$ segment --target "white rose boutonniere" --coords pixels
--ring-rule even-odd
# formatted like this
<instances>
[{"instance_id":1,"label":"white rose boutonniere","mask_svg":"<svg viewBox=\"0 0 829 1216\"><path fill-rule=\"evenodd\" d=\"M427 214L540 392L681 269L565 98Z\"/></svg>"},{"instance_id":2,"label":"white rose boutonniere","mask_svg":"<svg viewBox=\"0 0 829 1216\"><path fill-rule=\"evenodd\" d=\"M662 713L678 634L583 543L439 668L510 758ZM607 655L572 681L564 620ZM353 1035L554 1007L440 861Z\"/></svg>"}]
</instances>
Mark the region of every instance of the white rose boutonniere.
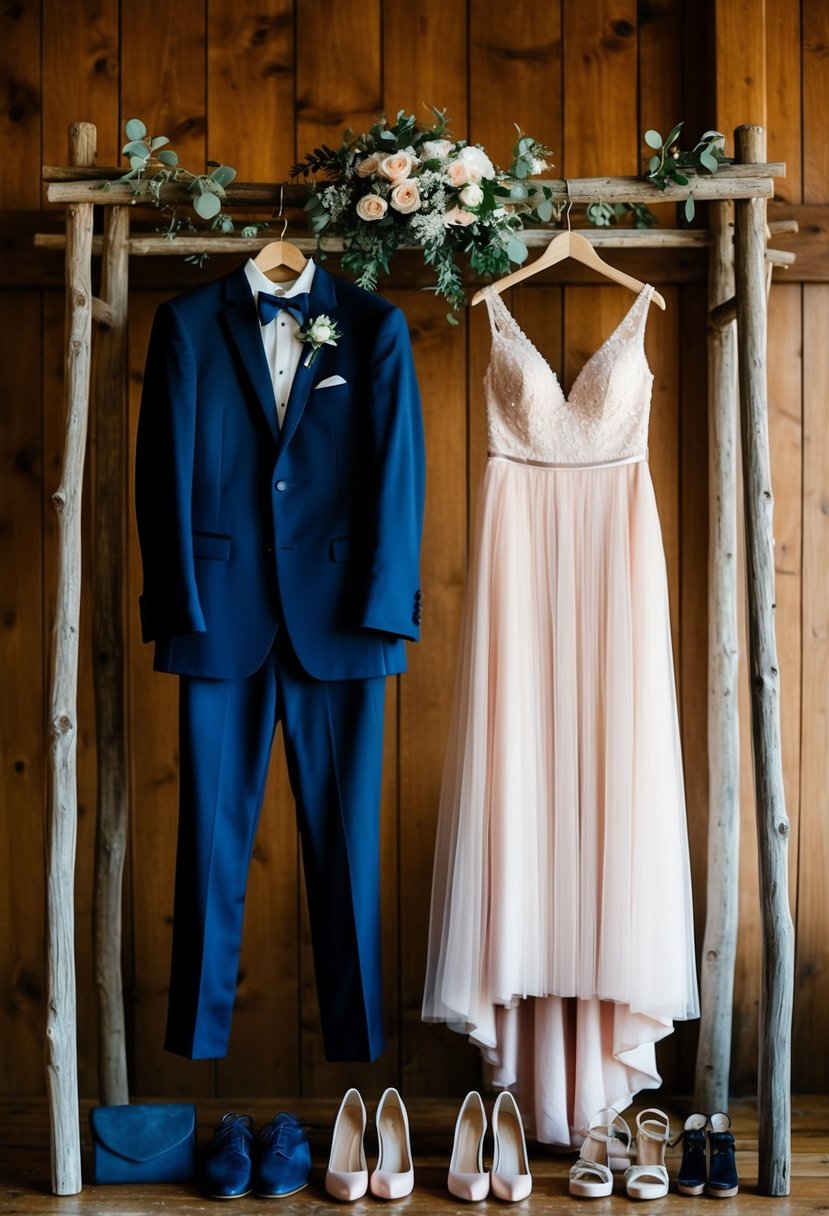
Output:
<instances>
[{"instance_id":1,"label":"white rose boutonniere","mask_svg":"<svg viewBox=\"0 0 829 1216\"><path fill-rule=\"evenodd\" d=\"M311 367L315 361L322 347L326 345L336 346L337 342L341 335L335 322L326 315L321 314L307 323L304 329L300 329L297 336L304 344L309 344L311 348L304 361L304 367Z\"/></svg>"}]
</instances>

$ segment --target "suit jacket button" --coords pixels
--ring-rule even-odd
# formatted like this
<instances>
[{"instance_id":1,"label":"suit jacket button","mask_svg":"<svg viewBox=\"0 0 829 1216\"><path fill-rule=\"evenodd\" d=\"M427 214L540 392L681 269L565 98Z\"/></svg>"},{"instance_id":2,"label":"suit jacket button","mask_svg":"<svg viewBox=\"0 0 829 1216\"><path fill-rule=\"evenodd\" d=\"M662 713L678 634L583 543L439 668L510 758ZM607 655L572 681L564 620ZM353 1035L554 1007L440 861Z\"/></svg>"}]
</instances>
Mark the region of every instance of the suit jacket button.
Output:
<instances>
[{"instance_id":1,"label":"suit jacket button","mask_svg":"<svg viewBox=\"0 0 829 1216\"><path fill-rule=\"evenodd\" d=\"M282 492L287 489L287 482L283 480L279 480L275 485L276 491Z\"/></svg>"}]
</instances>

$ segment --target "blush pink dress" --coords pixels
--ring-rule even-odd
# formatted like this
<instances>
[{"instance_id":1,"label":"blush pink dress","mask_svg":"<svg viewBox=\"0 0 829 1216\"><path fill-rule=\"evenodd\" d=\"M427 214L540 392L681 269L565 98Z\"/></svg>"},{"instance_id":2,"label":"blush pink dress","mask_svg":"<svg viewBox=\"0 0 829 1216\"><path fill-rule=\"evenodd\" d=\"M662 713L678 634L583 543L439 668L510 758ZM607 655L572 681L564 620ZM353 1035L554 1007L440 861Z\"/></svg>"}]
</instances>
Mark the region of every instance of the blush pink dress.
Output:
<instances>
[{"instance_id":1,"label":"blush pink dress","mask_svg":"<svg viewBox=\"0 0 829 1216\"><path fill-rule=\"evenodd\" d=\"M638 1091L659 1086L654 1044L673 1030L673 1020L698 1017L690 874L664 550L646 451L652 380L644 352L644 329L652 288L645 287L611 336L587 362L566 398L555 374L517 324L497 292L486 289L493 345L485 382L489 446L471 555L452 722L444 771L435 852L424 1020L445 1022L480 1046L493 1084L515 1088L525 1117L541 1142L577 1145L595 1113L607 1106L623 1110Z\"/></svg>"}]
</instances>

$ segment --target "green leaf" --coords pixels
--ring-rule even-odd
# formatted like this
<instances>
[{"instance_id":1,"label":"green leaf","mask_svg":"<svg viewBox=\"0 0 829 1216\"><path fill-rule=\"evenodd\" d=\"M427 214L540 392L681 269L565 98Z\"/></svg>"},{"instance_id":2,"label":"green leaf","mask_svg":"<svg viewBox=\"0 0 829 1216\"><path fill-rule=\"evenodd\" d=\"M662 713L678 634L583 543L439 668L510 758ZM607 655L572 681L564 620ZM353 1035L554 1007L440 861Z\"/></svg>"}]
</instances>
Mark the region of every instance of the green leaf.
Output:
<instances>
[{"instance_id":1,"label":"green leaf","mask_svg":"<svg viewBox=\"0 0 829 1216\"><path fill-rule=\"evenodd\" d=\"M510 190L510 197L514 200L523 200L527 199L529 193L527 188L522 182L516 182L511 185Z\"/></svg>"},{"instance_id":2,"label":"green leaf","mask_svg":"<svg viewBox=\"0 0 829 1216\"><path fill-rule=\"evenodd\" d=\"M162 147L170 142L167 136L157 136L152 139L150 144L151 150L155 151L158 148Z\"/></svg>"},{"instance_id":3,"label":"green leaf","mask_svg":"<svg viewBox=\"0 0 829 1216\"><path fill-rule=\"evenodd\" d=\"M233 181L237 174L236 170L230 166L220 165L211 172L211 178L222 186L226 186Z\"/></svg>"},{"instance_id":4,"label":"green leaf","mask_svg":"<svg viewBox=\"0 0 829 1216\"><path fill-rule=\"evenodd\" d=\"M654 149L658 149L662 147L662 139L660 134L654 129L650 129L645 132L644 137L645 143L650 147Z\"/></svg>"},{"instance_id":5,"label":"green leaf","mask_svg":"<svg viewBox=\"0 0 829 1216\"><path fill-rule=\"evenodd\" d=\"M678 172L676 172L673 177L673 179L676 184L684 186L689 184L689 179L684 175Z\"/></svg>"},{"instance_id":6,"label":"green leaf","mask_svg":"<svg viewBox=\"0 0 829 1216\"><path fill-rule=\"evenodd\" d=\"M514 170L516 177L521 179L526 178L529 174L529 167L526 161L520 158L515 163Z\"/></svg>"},{"instance_id":7,"label":"green leaf","mask_svg":"<svg viewBox=\"0 0 829 1216\"><path fill-rule=\"evenodd\" d=\"M140 119L134 118L127 121L125 125L125 132L129 140L141 140L147 135L147 128Z\"/></svg>"},{"instance_id":8,"label":"green leaf","mask_svg":"<svg viewBox=\"0 0 829 1216\"><path fill-rule=\"evenodd\" d=\"M199 216L204 219L212 219L221 209L221 202L218 196L209 192L200 195L194 199L194 209Z\"/></svg>"},{"instance_id":9,"label":"green leaf","mask_svg":"<svg viewBox=\"0 0 829 1216\"><path fill-rule=\"evenodd\" d=\"M656 155L651 157L648 163L648 169L650 173L654 172L659 168L660 162L660 157Z\"/></svg>"},{"instance_id":10,"label":"green leaf","mask_svg":"<svg viewBox=\"0 0 829 1216\"><path fill-rule=\"evenodd\" d=\"M717 171L718 163L716 159L712 154L708 147L700 153L700 164L714 174Z\"/></svg>"},{"instance_id":11,"label":"green leaf","mask_svg":"<svg viewBox=\"0 0 829 1216\"><path fill-rule=\"evenodd\" d=\"M122 154L127 156L134 155L138 155L146 157L150 154L150 146L143 140L134 140L125 144L122 149Z\"/></svg>"},{"instance_id":12,"label":"green leaf","mask_svg":"<svg viewBox=\"0 0 829 1216\"><path fill-rule=\"evenodd\" d=\"M458 319L454 313L451 312L446 314L446 319L449 324L457 327L459 323Z\"/></svg>"},{"instance_id":13,"label":"green leaf","mask_svg":"<svg viewBox=\"0 0 829 1216\"><path fill-rule=\"evenodd\" d=\"M553 211L553 207L550 201L545 199L544 201L540 203L536 209L540 221L547 223L552 219Z\"/></svg>"},{"instance_id":14,"label":"green leaf","mask_svg":"<svg viewBox=\"0 0 829 1216\"><path fill-rule=\"evenodd\" d=\"M394 142L396 141L396 136L390 131L384 131L380 133L380 138L387 141Z\"/></svg>"},{"instance_id":15,"label":"green leaf","mask_svg":"<svg viewBox=\"0 0 829 1216\"><path fill-rule=\"evenodd\" d=\"M684 121L684 119L673 127L665 142L667 147L671 147L675 142L681 131Z\"/></svg>"},{"instance_id":16,"label":"green leaf","mask_svg":"<svg viewBox=\"0 0 829 1216\"><path fill-rule=\"evenodd\" d=\"M694 219L695 211L695 206L693 194L689 193L684 206L684 213L686 221L689 222Z\"/></svg>"},{"instance_id":17,"label":"green leaf","mask_svg":"<svg viewBox=\"0 0 829 1216\"><path fill-rule=\"evenodd\" d=\"M130 164L132 169L137 170L144 169L147 165L147 161L145 157L133 155L130 158Z\"/></svg>"},{"instance_id":18,"label":"green leaf","mask_svg":"<svg viewBox=\"0 0 829 1216\"><path fill-rule=\"evenodd\" d=\"M533 138L528 136L524 136L519 141L517 146L518 146L519 153L525 153L531 150L535 142Z\"/></svg>"},{"instance_id":19,"label":"green leaf","mask_svg":"<svg viewBox=\"0 0 829 1216\"><path fill-rule=\"evenodd\" d=\"M168 166L175 167L178 165L178 154L172 150L166 150L159 153L158 160L163 164Z\"/></svg>"},{"instance_id":20,"label":"green leaf","mask_svg":"<svg viewBox=\"0 0 829 1216\"><path fill-rule=\"evenodd\" d=\"M528 253L527 247L522 240L516 236L512 236L509 242L506 251L510 261L520 265L527 259Z\"/></svg>"}]
</instances>

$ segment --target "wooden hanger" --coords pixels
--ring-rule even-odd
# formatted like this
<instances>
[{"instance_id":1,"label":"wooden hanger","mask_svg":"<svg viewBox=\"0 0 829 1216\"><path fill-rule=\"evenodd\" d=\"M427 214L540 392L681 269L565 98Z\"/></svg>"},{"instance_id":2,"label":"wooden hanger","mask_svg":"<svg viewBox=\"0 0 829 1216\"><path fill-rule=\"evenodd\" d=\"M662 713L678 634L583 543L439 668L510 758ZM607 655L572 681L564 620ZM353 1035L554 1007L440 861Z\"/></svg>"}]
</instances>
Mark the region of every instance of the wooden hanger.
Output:
<instances>
[{"instance_id":1,"label":"wooden hanger","mask_svg":"<svg viewBox=\"0 0 829 1216\"><path fill-rule=\"evenodd\" d=\"M272 281L279 282L297 277L307 267L307 259L298 247L284 238L288 223L287 217L283 215L283 187L281 187L278 217L283 217L282 232L279 239L268 243L258 254L254 260L254 265Z\"/></svg>"},{"instance_id":2,"label":"wooden hanger","mask_svg":"<svg viewBox=\"0 0 829 1216\"><path fill-rule=\"evenodd\" d=\"M571 205L568 201L567 214L568 229L554 237L540 256L534 261L503 277L492 284L492 288L499 293L511 286L570 257L582 263L606 277L634 291L642 292L645 284L605 262L587 239L578 232L570 229L569 213ZM662 309L667 307L661 294L653 290L651 299ZM478 290L470 303L475 305L485 298L483 290Z\"/></svg>"}]
</instances>

